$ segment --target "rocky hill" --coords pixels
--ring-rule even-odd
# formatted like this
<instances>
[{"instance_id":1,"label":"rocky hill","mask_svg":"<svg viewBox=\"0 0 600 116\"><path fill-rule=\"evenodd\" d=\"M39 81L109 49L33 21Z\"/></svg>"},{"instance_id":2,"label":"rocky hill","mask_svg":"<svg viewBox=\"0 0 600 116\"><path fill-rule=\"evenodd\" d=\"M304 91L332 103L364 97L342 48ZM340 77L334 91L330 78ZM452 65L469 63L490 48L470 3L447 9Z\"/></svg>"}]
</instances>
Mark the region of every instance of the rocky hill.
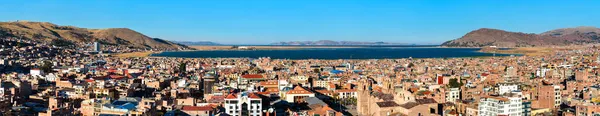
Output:
<instances>
[{"instance_id":1,"label":"rocky hill","mask_svg":"<svg viewBox=\"0 0 600 116\"><path fill-rule=\"evenodd\" d=\"M189 49L187 46L156 38L152 38L130 29L126 28L93 29L82 28L71 26L61 26L46 22L38 22L18 21L16 22L0 22L0 38L14 37L24 39L43 42L49 42L53 40L61 39L71 41L77 43L84 43L99 42L105 45L114 46L134 48L145 49L179 50L180 49Z\"/></svg>"},{"instance_id":2,"label":"rocky hill","mask_svg":"<svg viewBox=\"0 0 600 116\"><path fill-rule=\"evenodd\" d=\"M366 42L348 41L340 41L324 40L320 40L318 41L299 41L281 42L272 43L269 45L405 45L403 44L397 43L379 42Z\"/></svg>"},{"instance_id":3,"label":"rocky hill","mask_svg":"<svg viewBox=\"0 0 600 116\"><path fill-rule=\"evenodd\" d=\"M510 47L526 47L545 46L568 45L576 45L592 43L600 43L600 29L592 27L577 27L575 28L569 28L559 29L553 30L539 34L527 33L515 32L511 32L502 30L485 28L479 29L468 33L462 37L458 39L448 41L443 43L442 46L453 47L482 47L487 46Z\"/></svg>"}]
</instances>

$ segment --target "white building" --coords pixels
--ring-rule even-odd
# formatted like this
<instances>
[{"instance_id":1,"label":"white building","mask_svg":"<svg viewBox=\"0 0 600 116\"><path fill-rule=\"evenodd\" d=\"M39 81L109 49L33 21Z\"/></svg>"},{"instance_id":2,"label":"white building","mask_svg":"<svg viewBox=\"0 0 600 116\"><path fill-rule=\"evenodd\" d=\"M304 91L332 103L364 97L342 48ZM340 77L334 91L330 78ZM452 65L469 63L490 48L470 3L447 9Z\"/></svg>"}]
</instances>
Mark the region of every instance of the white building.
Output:
<instances>
[{"instance_id":1,"label":"white building","mask_svg":"<svg viewBox=\"0 0 600 116\"><path fill-rule=\"evenodd\" d=\"M30 72L31 75L34 76L40 76L44 75L44 71L39 69L31 69Z\"/></svg>"},{"instance_id":2,"label":"white building","mask_svg":"<svg viewBox=\"0 0 600 116\"><path fill-rule=\"evenodd\" d=\"M338 96L342 99L349 98L357 98L357 93L355 89L343 89L339 90L336 90L334 91L340 95Z\"/></svg>"},{"instance_id":3,"label":"white building","mask_svg":"<svg viewBox=\"0 0 600 116\"><path fill-rule=\"evenodd\" d=\"M554 87L554 99L555 97L554 105L555 107L559 107L561 103L561 94L560 87L561 86L557 85L552 86Z\"/></svg>"},{"instance_id":4,"label":"white building","mask_svg":"<svg viewBox=\"0 0 600 116\"><path fill-rule=\"evenodd\" d=\"M478 109L479 110L478 115L485 116L496 116L500 115L515 116L523 116L523 110L522 99L519 95L514 95L510 97L506 96L490 96L482 97L479 104Z\"/></svg>"},{"instance_id":5,"label":"white building","mask_svg":"<svg viewBox=\"0 0 600 116\"><path fill-rule=\"evenodd\" d=\"M0 59L0 65L7 65L8 64L7 60L4 59Z\"/></svg>"},{"instance_id":6,"label":"white building","mask_svg":"<svg viewBox=\"0 0 600 116\"><path fill-rule=\"evenodd\" d=\"M458 99L459 99L460 92L459 88L449 88L448 92L447 90L445 95L446 101L447 102L454 102Z\"/></svg>"},{"instance_id":7,"label":"white building","mask_svg":"<svg viewBox=\"0 0 600 116\"><path fill-rule=\"evenodd\" d=\"M251 93L242 93L240 94L230 94L226 96L224 105L225 109L225 113L226 113L232 116L262 116L261 112L263 107L262 106L262 100L257 94Z\"/></svg>"},{"instance_id":8,"label":"white building","mask_svg":"<svg viewBox=\"0 0 600 116\"><path fill-rule=\"evenodd\" d=\"M501 95L507 93L516 92L514 91L519 91L518 86L518 84L514 83L500 83L498 84L499 88L499 91L497 92Z\"/></svg>"},{"instance_id":9,"label":"white building","mask_svg":"<svg viewBox=\"0 0 600 116\"><path fill-rule=\"evenodd\" d=\"M2 86L2 81L0 78L0 96L4 96L4 92L5 90ZM1 97L0 100L3 100Z\"/></svg>"},{"instance_id":10,"label":"white building","mask_svg":"<svg viewBox=\"0 0 600 116\"><path fill-rule=\"evenodd\" d=\"M98 42L94 42L94 51L98 52L99 50L100 52L100 44Z\"/></svg>"},{"instance_id":11,"label":"white building","mask_svg":"<svg viewBox=\"0 0 600 116\"><path fill-rule=\"evenodd\" d=\"M543 67L545 68L540 68L542 69L538 68L536 72L536 76L541 77L545 77L546 76L546 72L550 71L552 69L547 68Z\"/></svg>"},{"instance_id":12,"label":"white building","mask_svg":"<svg viewBox=\"0 0 600 116\"><path fill-rule=\"evenodd\" d=\"M60 78L58 77L53 73L49 73L48 75L42 77L42 79L45 79L47 81L54 82L58 79Z\"/></svg>"}]
</instances>

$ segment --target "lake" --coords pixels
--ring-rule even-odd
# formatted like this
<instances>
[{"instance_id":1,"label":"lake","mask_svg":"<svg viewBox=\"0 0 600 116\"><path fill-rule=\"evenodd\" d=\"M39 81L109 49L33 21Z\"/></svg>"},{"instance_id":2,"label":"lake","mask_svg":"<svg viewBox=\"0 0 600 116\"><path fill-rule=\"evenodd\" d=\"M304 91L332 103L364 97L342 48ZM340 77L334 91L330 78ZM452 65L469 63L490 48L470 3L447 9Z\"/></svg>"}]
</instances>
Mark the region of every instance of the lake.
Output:
<instances>
[{"instance_id":1,"label":"lake","mask_svg":"<svg viewBox=\"0 0 600 116\"><path fill-rule=\"evenodd\" d=\"M410 58L408 57L417 58L440 58L463 57L470 57L493 56L491 53L476 52L481 48L448 48L426 47L359 47L357 48L311 48L289 49L265 50L220 50L198 51L188 51L164 52L156 54L152 54L152 56L167 57L199 58L250 58L269 57L275 59L387 59ZM509 56L512 54L496 54L496 56Z\"/></svg>"}]
</instances>

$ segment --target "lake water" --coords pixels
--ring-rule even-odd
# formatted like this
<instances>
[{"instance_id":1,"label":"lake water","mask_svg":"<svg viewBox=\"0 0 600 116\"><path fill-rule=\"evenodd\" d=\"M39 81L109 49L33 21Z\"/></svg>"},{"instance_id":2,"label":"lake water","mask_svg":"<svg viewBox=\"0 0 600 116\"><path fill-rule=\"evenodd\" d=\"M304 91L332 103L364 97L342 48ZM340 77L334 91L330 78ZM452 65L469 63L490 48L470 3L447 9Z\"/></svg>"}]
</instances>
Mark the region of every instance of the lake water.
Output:
<instances>
[{"instance_id":1,"label":"lake water","mask_svg":"<svg viewBox=\"0 0 600 116\"><path fill-rule=\"evenodd\" d=\"M477 52L480 48L446 48L424 47L361 47L357 48L314 48L292 49L268 50L221 50L199 51L189 51L167 52L163 52L158 54L154 54L151 56L170 57L199 58L247 58L270 57L274 59L386 59L409 58L409 57L416 58L439 58L462 57L494 56L492 55L494 54ZM512 54L496 54L496 56L508 56Z\"/></svg>"}]
</instances>

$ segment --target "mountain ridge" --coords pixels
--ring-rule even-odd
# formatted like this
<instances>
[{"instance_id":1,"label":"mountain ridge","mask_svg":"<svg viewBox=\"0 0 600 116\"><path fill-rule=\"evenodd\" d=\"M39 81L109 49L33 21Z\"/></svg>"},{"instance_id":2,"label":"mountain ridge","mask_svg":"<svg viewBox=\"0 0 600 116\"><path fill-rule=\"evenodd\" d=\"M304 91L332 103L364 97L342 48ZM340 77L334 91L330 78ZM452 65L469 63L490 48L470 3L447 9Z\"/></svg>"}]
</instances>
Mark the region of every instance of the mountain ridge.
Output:
<instances>
[{"instance_id":1,"label":"mountain ridge","mask_svg":"<svg viewBox=\"0 0 600 116\"><path fill-rule=\"evenodd\" d=\"M548 46L576 45L578 45L593 43L600 43L600 29L595 27L583 26L579 27L571 28L562 28L548 31L538 34L532 33L514 32L497 29L487 28L482 28L469 32L463 36L457 39L447 41L441 44L441 46L452 47L482 47L486 46L509 47L525 47Z\"/></svg>"},{"instance_id":2,"label":"mountain ridge","mask_svg":"<svg viewBox=\"0 0 600 116\"><path fill-rule=\"evenodd\" d=\"M189 47L158 38L152 38L141 33L128 28L117 28L95 29L82 28L73 26L62 26L46 22L17 21L15 22L0 22L0 38L13 37L44 42L49 42L53 40L62 39L78 43L84 43L99 42L105 45L128 48L147 49L176 50L183 49L190 49Z\"/></svg>"}]
</instances>

